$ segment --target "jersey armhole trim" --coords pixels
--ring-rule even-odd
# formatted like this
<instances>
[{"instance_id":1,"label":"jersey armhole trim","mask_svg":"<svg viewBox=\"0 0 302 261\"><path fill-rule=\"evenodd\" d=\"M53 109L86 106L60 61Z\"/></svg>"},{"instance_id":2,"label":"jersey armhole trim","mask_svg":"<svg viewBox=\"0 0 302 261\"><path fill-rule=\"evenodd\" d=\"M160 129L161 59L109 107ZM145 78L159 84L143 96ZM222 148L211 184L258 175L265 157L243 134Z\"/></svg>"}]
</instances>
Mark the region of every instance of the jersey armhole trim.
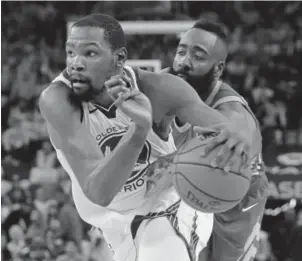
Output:
<instances>
[{"instance_id":1,"label":"jersey armhole trim","mask_svg":"<svg viewBox=\"0 0 302 261\"><path fill-rule=\"evenodd\" d=\"M215 109L220 105L224 103L233 102L238 102L245 106L247 106L247 104L242 98L235 96L226 96L228 97L224 97L220 99L213 104L212 108Z\"/></svg>"},{"instance_id":2,"label":"jersey armhole trim","mask_svg":"<svg viewBox=\"0 0 302 261\"><path fill-rule=\"evenodd\" d=\"M179 126L176 122L175 118L174 117L173 122L174 126L177 131L181 133L187 132L191 127L191 124L190 123L186 123L182 126Z\"/></svg>"}]
</instances>

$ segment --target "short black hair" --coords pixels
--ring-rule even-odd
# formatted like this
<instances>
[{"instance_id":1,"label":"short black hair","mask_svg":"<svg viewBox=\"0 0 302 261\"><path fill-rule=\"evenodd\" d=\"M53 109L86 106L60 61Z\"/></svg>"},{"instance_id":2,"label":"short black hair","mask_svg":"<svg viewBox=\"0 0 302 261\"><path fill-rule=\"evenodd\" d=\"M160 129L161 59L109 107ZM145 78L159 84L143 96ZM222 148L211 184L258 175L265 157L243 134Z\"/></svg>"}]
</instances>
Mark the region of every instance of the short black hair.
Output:
<instances>
[{"instance_id":1,"label":"short black hair","mask_svg":"<svg viewBox=\"0 0 302 261\"><path fill-rule=\"evenodd\" d=\"M228 30L224 25L220 23L207 20L203 19L200 19L194 24L192 28L201 29L214 34L220 38L226 45L228 41Z\"/></svg>"},{"instance_id":2,"label":"short black hair","mask_svg":"<svg viewBox=\"0 0 302 261\"><path fill-rule=\"evenodd\" d=\"M114 17L107 15L99 13L94 13L96 14L91 14L80 19L73 24L72 27L86 27L84 26L96 27L104 29L104 38L109 44L112 50L114 51L122 47L126 47L126 42L124 32L120 24Z\"/></svg>"}]
</instances>

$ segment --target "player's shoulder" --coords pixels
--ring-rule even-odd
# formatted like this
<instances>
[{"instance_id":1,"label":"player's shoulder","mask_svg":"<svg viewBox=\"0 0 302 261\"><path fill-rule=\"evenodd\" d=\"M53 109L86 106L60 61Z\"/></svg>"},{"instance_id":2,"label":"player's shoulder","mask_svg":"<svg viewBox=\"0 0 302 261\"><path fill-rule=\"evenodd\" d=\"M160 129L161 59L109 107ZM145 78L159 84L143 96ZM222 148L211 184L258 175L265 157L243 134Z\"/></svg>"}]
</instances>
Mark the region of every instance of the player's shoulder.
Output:
<instances>
[{"instance_id":1,"label":"player's shoulder","mask_svg":"<svg viewBox=\"0 0 302 261\"><path fill-rule=\"evenodd\" d=\"M63 81L59 80L55 80L47 86L42 92L39 98L39 105L40 111L42 115L46 121L48 123L60 133L69 133L69 134L73 132L72 128L76 127L75 124L80 123L80 119L82 112L81 103L77 100L68 84Z\"/></svg>"},{"instance_id":2,"label":"player's shoulder","mask_svg":"<svg viewBox=\"0 0 302 261\"><path fill-rule=\"evenodd\" d=\"M236 96L240 96L241 98L241 95L229 84L227 82L221 81L221 86L220 86L218 94L226 95L231 96L229 95Z\"/></svg>"},{"instance_id":3,"label":"player's shoulder","mask_svg":"<svg viewBox=\"0 0 302 261\"><path fill-rule=\"evenodd\" d=\"M72 90L68 85L66 82L59 80L55 80L49 84L42 92L39 98L39 104L42 109L60 110L63 114L64 112L65 111L75 111L80 108L80 104L74 96Z\"/></svg>"}]
</instances>

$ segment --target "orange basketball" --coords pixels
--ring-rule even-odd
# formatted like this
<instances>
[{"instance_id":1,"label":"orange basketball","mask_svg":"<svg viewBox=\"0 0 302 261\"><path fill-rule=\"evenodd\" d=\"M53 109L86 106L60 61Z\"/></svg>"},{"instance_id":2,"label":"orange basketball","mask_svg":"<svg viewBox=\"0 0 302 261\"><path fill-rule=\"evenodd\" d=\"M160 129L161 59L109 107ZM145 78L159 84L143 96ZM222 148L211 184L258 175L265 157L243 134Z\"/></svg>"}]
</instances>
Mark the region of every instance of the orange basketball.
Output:
<instances>
[{"instance_id":1,"label":"orange basketball","mask_svg":"<svg viewBox=\"0 0 302 261\"><path fill-rule=\"evenodd\" d=\"M178 151L174 159L174 168L173 183L178 193L182 200L195 209L207 213L216 213L223 212L233 207L239 203L246 194L250 185L250 180L246 177L241 175L239 170L241 158L238 158L238 163L234 164L229 172L226 173L221 167L214 168L210 166L211 161L215 155L215 150L206 156L202 158L201 153L204 147L210 139L218 134L206 135L208 136L203 135L192 139L182 146ZM221 147L216 148L221 150Z\"/></svg>"}]
</instances>

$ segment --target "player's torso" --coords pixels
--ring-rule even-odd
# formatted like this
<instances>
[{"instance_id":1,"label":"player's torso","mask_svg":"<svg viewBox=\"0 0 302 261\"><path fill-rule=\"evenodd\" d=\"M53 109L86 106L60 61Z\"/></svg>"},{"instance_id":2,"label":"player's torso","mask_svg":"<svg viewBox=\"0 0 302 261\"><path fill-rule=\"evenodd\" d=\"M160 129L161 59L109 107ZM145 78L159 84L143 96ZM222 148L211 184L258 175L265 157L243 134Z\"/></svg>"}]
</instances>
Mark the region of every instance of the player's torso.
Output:
<instances>
[{"instance_id":1,"label":"player's torso","mask_svg":"<svg viewBox=\"0 0 302 261\"><path fill-rule=\"evenodd\" d=\"M167 140L162 139L151 129L144 146L140 154L132 174L122 189L117 195L109 206L110 209L115 209L119 211L126 211L134 209L144 209L146 206L145 196L146 189L145 178L144 176L150 163L154 162L159 157L166 155L175 151L175 147L172 135L170 134ZM119 109L110 111L113 115L106 114L103 108L98 108L91 104L88 103L84 105L84 124L86 124L98 147L102 154L106 157L113 151L128 129L132 121L123 113Z\"/></svg>"},{"instance_id":2,"label":"player's torso","mask_svg":"<svg viewBox=\"0 0 302 261\"><path fill-rule=\"evenodd\" d=\"M82 122L76 136L64 144L60 149L56 149L59 161L68 173L72 181L72 190L74 201L81 218L91 225L102 229L107 240L113 247L115 251L123 246L127 249L126 238L131 234L129 230L129 225L135 215L144 215L150 212L156 212L163 211L180 199L175 191L170 191L161 197L161 202L153 204L155 199L145 198L146 187L145 174L148 165L160 157L172 153L176 150L170 127L171 117L160 117L160 122L149 133L147 139L138 159L132 174L120 191L115 197L109 206L105 208L98 206L88 199L81 188L80 183L74 174L77 170L82 175L87 175L96 169L101 159L109 155L116 147L130 126L132 120L120 110L114 107L110 108L105 108L89 102L82 102ZM125 71L132 79L133 87L138 88L134 71L130 68L126 66ZM69 84L66 80L59 77L55 80ZM85 169L90 171L83 171L82 165L86 165ZM80 162L74 162L74 157ZM78 159L83 158L83 162Z\"/></svg>"},{"instance_id":3,"label":"player's torso","mask_svg":"<svg viewBox=\"0 0 302 261\"><path fill-rule=\"evenodd\" d=\"M69 160L68 155L70 150L77 149L82 146L85 151L85 144L80 144L80 140L87 140L86 135L90 135L90 144L91 152L87 151L84 154L91 159L89 164L94 165L98 165L98 160L107 156L114 150L128 129L131 123L131 119L120 110L115 107L107 108L88 102L82 102L83 113L81 130L74 141L70 141L65 151L61 150L59 159L65 170L64 162ZM108 207L109 210L124 214L132 213L139 214L148 211L148 206L144 197L146 189L145 179L144 175L148 165L157 159L158 157L166 155L175 151L174 141L170 129L170 118L161 117L160 128L155 128L150 131L144 146L137 161L134 171L121 190L116 196ZM75 200L78 210L84 220L87 212L87 202L81 199L86 196L81 192L79 184L74 177L73 171L68 171L73 181L73 188ZM131 83L132 87L137 88L136 74L130 67L126 67L125 72L131 79ZM171 205L178 198L172 194ZM67 160L60 160L61 158L65 158Z\"/></svg>"}]
</instances>

